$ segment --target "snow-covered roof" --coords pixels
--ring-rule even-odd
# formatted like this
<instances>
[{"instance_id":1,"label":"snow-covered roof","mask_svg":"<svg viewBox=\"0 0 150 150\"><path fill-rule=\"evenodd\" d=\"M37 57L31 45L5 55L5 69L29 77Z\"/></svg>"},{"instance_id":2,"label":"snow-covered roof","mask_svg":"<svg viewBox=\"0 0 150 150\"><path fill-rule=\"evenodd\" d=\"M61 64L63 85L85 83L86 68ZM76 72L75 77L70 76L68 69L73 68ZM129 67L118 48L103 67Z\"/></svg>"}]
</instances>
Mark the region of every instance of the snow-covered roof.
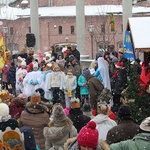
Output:
<instances>
[{"instance_id":1,"label":"snow-covered roof","mask_svg":"<svg viewBox=\"0 0 150 150\"><path fill-rule=\"evenodd\" d=\"M129 18L128 21L129 21L128 26L130 27L131 35L132 33L132 38L134 46L135 49L150 48L150 40L149 42L150 36L150 17L131 17L133 18Z\"/></svg>"},{"instance_id":2,"label":"snow-covered roof","mask_svg":"<svg viewBox=\"0 0 150 150\"><path fill-rule=\"evenodd\" d=\"M87 5L89 6L85 6L85 16L91 16L102 15L106 15L111 13L118 14L122 14L122 5ZM39 16L44 17L53 16L51 17L64 16L76 16L76 7L74 6L64 6L60 7L39 7ZM30 8L23 9L19 8L10 7L8 6L4 6L6 7L2 7L0 11L0 19L6 19L13 20L17 19L21 17L29 17L30 15ZM150 7L142 7L135 6L132 10L133 13L149 13L150 11Z\"/></svg>"}]
</instances>

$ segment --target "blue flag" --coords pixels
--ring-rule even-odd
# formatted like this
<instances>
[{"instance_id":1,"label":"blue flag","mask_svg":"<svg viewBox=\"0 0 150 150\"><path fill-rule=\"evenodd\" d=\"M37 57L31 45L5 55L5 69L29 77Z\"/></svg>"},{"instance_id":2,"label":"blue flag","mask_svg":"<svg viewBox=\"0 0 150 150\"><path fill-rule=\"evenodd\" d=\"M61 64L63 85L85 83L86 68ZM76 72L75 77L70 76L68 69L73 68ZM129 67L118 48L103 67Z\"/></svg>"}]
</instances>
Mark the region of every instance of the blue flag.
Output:
<instances>
[{"instance_id":1,"label":"blue flag","mask_svg":"<svg viewBox=\"0 0 150 150\"><path fill-rule=\"evenodd\" d=\"M130 31L125 31L124 44L124 56L123 57L128 59L131 60L135 60L135 54L133 48L133 44L132 43Z\"/></svg>"}]
</instances>

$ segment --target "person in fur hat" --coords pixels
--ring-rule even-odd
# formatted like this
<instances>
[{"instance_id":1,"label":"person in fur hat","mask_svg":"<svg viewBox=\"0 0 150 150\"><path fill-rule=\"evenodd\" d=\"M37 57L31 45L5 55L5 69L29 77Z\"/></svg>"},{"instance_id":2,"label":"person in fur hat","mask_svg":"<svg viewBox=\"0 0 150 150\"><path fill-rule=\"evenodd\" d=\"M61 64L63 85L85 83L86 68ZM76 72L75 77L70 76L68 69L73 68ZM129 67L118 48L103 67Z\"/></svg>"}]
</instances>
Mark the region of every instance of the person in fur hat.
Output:
<instances>
[{"instance_id":1,"label":"person in fur hat","mask_svg":"<svg viewBox=\"0 0 150 150\"><path fill-rule=\"evenodd\" d=\"M36 62L32 62L33 64L33 71L28 73L25 78L24 77L23 84L24 88L23 93L29 97L29 96L33 95L33 94L38 87L39 89L39 86L41 82L40 75L41 77L41 71L38 71L38 63Z\"/></svg>"},{"instance_id":2,"label":"person in fur hat","mask_svg":"<svg viewBox=\"0 0 150 150\"><path fill-rule=\"evenodd\" d=\"M19 121L21 113L25 108L25 106L27 102L27 96L24 94L19 94L18 97L12 99L11 102L11 103L9 107L10 114L12 118L14 118Z\"/></svg>"},{"instance_id":3,"label":"person in fur hat","mask_svg":"<svg viewBox=\"0 0 150 150\"><path fill-rule=\"evenodd\" d=\"M34 93L30 98L30 102L27 103L24 111L22 111L20 118L20 127L24 126L28 126L28 127L33 129L33 131L35 138L36 143L40 148L41 150L45 150L45 139L43 135L43 128L47 126L50 120L49 119L49 114L47 112L48 110L46 106L42 103L41 102L40 94L38 93Z\"/></svg>"},{"instance_id":4,"label":"person in fur hat","mask_svg":"<svg viewBox=\"0 0 150 150\"><path fill-rule=\"evenodd\" d=\"M83 126L84 126L92 119L88 116L84 115L81 109L80 108L80 101L79 99L74 97L75 98L71 98L70 105L71 108L69 112L69 118L72 120L73 124L76 128L78 133L79 133L79 132Z\"/></svg>"},{"instance_id":5,"label":"person in fur hat","mask_svg":"<svg viewBox=\"0 0 150 150\"><path fill-rule=\"evenodd\" d=\"M50 121L49 126L50 127L46 127L43 129L43 133L46 140L45 143L45 150L57 150L61 148L63 149L63 146L66 140L69 138L75 137L77 135L77 131L75 127L73 126L72 122L65 114L61 105L62 104L55 104L53 107L52 115L53 115L52 121Z\"/></svg>"},{"instance_id":6,"label":"person in fur hat","mask_svg":"<svg viewBox=\"0 0 150 150\"><path fill-rule=\"evenodd\" d=\"M15 128L19 128L19 126L17 120L13 118L11 118L11 115L9 113L9 109L8 105L4 103L0 103L0 131L3 131L1 132L5 131L7 127L9 127L13 130L15 130Z\"/></svg>"},{"instance_id":7,"label":"person in fur hat","mask_svg":"<svg viewBox=\"0 0 150 150\"><path fill-rule=\"evenodd\" d=\"M82 128L78 134L78 136L73 138L68 139L66 143L64 145L64 149L67 150L110 150L109 145L107 143L100 140L99 139L99 134L97 129L96 128L96 123L94 121L90 121L87 125Z\"/></svg>"}]
</instances>

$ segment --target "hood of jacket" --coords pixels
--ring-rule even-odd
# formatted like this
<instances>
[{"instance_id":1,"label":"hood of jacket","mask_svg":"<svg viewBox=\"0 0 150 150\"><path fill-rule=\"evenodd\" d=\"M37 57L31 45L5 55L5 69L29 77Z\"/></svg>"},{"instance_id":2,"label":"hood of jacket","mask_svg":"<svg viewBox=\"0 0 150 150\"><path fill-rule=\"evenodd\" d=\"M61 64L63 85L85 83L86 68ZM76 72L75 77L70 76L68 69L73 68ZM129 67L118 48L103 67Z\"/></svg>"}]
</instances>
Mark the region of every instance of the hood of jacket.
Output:
<instances>
[{"instance_id":1,"label":"hood of jacket","mask_svg":"<svg viewBox=\"0 0 150 150\"><path fill-rule=\"evenodd\" d=\"M94 121L98 124L101 124L102 122L109 121L111 119L106 115L102 114L98 114L93 120Z\"/></svg>"},{"instance_id":2,"label":"hood of jacket","mask_svg":"<svg viewBox=\"0 0 150 150\"><path fill-rule=\"evenodd\" d=\"M29 102L26 104L26 108L25 109L28 113L35 114L41 113L48 112L48 108L44 105L40 103L34 103L36 104Z\"/></svg>"}]
</instances>

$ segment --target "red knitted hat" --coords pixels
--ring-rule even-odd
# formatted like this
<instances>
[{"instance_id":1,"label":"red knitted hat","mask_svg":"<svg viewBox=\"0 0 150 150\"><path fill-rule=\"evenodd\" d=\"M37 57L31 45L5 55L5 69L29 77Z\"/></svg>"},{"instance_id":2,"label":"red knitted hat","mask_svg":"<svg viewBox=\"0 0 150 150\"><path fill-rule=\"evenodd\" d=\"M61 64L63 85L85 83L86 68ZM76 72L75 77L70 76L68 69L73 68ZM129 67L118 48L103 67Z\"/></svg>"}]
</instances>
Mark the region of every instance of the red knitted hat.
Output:
<instances>
[{"instance_id":1,"label":"red knitted hat","mask_svg":"<svg viewBox=\"0 0 150 150\"><path fill-rule=\"evenodd\" d=\"M124 67L124 63L123 62L119 62L115 65L117 69L118 68L123 68Z\"/></svg>"},{"instance_id":2,"label":"red knitted hat","mask_svg":"<svg viewBox=\"0 0 150 150\"><path fill-rule=\"evenodd\" d=\"M98 143L98 130L96 128L96 123L94 121L90 121L89 123L88 121L88 124L82 128L78 134L77 139L79 147L80 146L86 146L92 148L96 148Z\"/></svg>"}]
</instances>

